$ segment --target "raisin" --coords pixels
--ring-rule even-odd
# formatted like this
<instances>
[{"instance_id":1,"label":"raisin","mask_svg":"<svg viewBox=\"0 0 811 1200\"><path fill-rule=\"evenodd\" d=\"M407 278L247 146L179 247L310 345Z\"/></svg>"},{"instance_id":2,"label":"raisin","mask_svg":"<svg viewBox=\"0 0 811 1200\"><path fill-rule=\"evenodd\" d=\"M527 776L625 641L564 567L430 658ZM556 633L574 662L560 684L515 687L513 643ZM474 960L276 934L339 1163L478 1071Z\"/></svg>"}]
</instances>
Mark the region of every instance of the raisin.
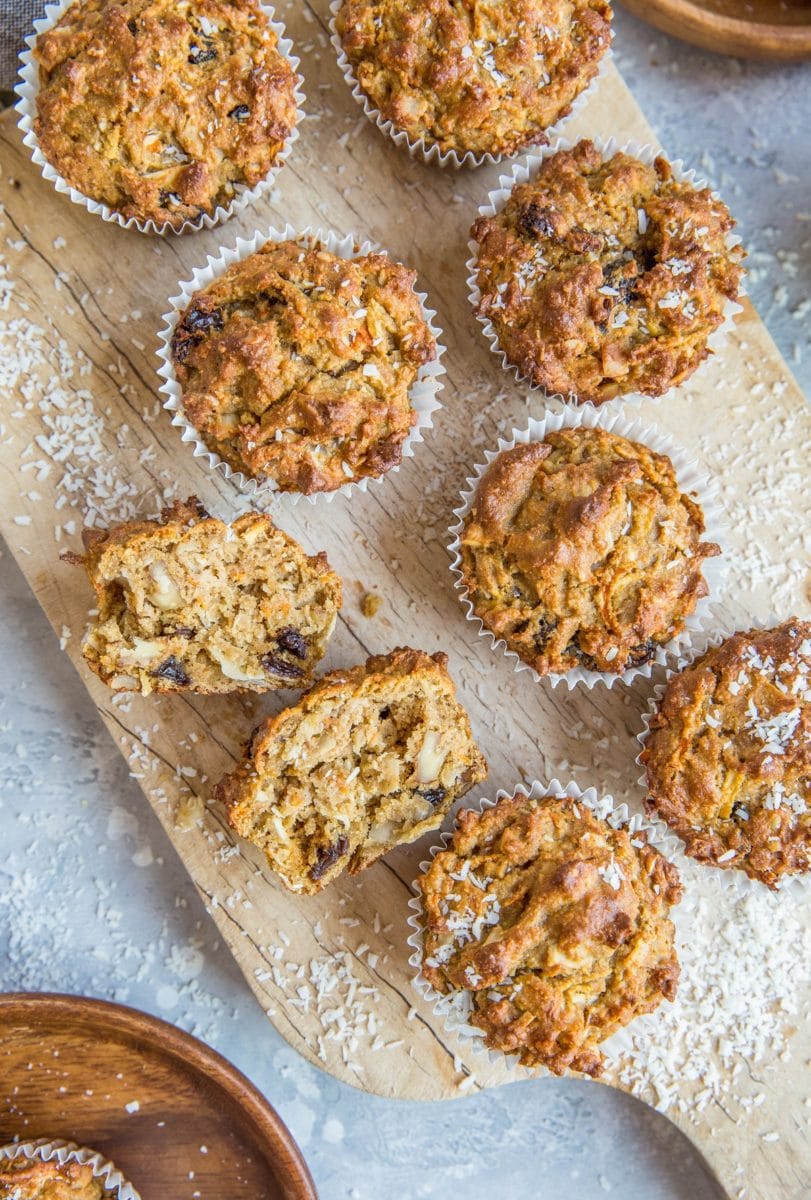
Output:
<instances>
[{"instance_id":1,"label":"raisin","mask_svg":"<svg viewBox=\"0 0 811 1200\"><path fill-rule=\"evenodd\" d=\"M527 207L521 210L517 223L518 232L529 238L536 239L542 237L550 238L554 237L555 231L551 216L550 210L544 208L532 201Z\"/></svg>"},{"instance_id":2,"label":"raisin","mask_svg":"<svg viewBox=\"0 0 811 1200\"><path fill-rule=\"evenodd\" d=\"M627 662L631 666L640 666L650 662L656 653L657 643L652 639L648 639L647 641L632 648L629 652Z\"/></svg>"},{"instance_id":3,"label":"raisin","mask_svg":"<svg viewBox=\"0 0 811 1200\"><path fill-rule=\"evenodd\" d=\"M207 332L213 328L219 330L223 328L223 318L221 309L217 308L209 310L197 308L191 308L183 318L183 324L187 330L194 333Z\"/></svg>"},{"instance_id":4,"label":"raisin","mask_svg":"<svg viewBox=\"0 0 811 1200\"><path fill-rule=\"evenodd\" d=\"M188 686L191 681L180 661L174 656L170 656L152 672L153 677L164 679L182 687Z\"/></svg>"},{"instance_id":5,"label":"raisin","mask_svg":"<svg viewBox=\"0 0 811 1200\"><path fill-rule=\"evenodd\" d=\"M556 627L556 622L549 623L542 618L538 620L537 629L534 636L534 643L539 651L543 651L546 647L552 634Z\"/></svg>"},{"instance_id":6,"label":"raisin","mask_svg":"<svg viewBox=\"0 0 811 1200\"><path fill-rule=\"evenodd\" d=\"M597 664L593 656L582 650L577 642L574 638L567 646L565 650L565 654L570 655L577 659L580 664L587 669L592 670L598 670Z\"/></svg>"},{"instance_id":7,"label":"raisin","mask_svg":"<svg viewBox=\"0 0 811 1200\"><path fill-rule=\"evenodd\" d=\"M320 880L329 868L348 852L348 839L344 836L340 836L335 843L325 848L318 848L316 862L310 872L310 878L315 881Z\"/></svg>"},{"instance_id":8,"label":"raisin","mask_svg":"<svg viewBox=\"0 0 811 1200\"><path fill-rule=\"evenodd\" d=\"M196 630L187 626L178 626L173 629L167 631L167 633L161 636L175 636L187 638L193 638L196 634Z\"/></svg>"},{"instance_id":9,"label":"raisin","mask_svg":"<svg viewBox=\"0 0 811 1200\"><path fill-rule=\"evenodd\" d=\"M190 52L188 56L188 62L193 65L200 65L217 58L217 52L209 42L205 42L202 46L195 43L190 44Z\"/></svg>"},{"instance_id":10,"label":"raisin","mask_svg":"<svg viewBox=\"0 0 811 1200\"><path fill-rule=\"evenodd\" d=\"M280 649L289 653L302 660L306 659L308 651L308 643L306 638L297 630L291 627L282 629L277 635L276 640Z\"/></svg>"},{"instance_id":11,"label":"raisin","mask_svg":"<svg viewBox=\"0 0 811 1200\"><path fill-rule=\"evenodd\" d=\"M427 789L418 789L418 794L424 798L434 808L445 799L447 793L445 787L439 786L439 787Z\"/></svg>"},{"instance_id":12,"label":"raisin","mask_svg":"<svg viewBox=\"0 0 811 1200\"><path fill-rule=\"evenodd\" d=\"M603 266L603 286L609 286L617 292L617 296L612 298L619 304L628 304L633 297L638 280L636 276L628 278L626 273L628 264L625 260L617 259Z\"/></svg>"},{"instance_id":13,"label":"raisin","mask_svg":"<svg viewBox=\"0 0 811 1200\"><path fill-rule=\"evenodd\" d=\"M303 676L304 672L301 668L284 660L273 654L267 653L262 658L262 664L265 670L282 678L297 679Z\"/></svg>"},{"instance_id":14,"label":"raisin","mask_svg":"<svg viewBox=\"0 0 811 1200\"><path fill-rule=\"evenodd\" d=\"M381 720L388 719L391 715L391 710L389 706L386 706L380 710L379 716Z\"/></svg>"},{"instance_id":15,"label":"raisin","mask_svg":"<svg viewBox=\"0 0 811 1200\"><path fill-rule=\"evenodd\" d=\"M134 37L137 31L137 27L136 22L133 18L127 21L127 26L129 30Z\"/></svg>"},{"instance_id":16,"label":"raisin","mask_svg":"<svg viewBox=\"0 0 811 1200\"><path fill-rule=\"evenodd\" d=\"M228 112L228 116L234 119L239 123L244 123L250 118L250 110L248 106L244 104L241 104L236 106Z\"/></svg>"}]
</instances>

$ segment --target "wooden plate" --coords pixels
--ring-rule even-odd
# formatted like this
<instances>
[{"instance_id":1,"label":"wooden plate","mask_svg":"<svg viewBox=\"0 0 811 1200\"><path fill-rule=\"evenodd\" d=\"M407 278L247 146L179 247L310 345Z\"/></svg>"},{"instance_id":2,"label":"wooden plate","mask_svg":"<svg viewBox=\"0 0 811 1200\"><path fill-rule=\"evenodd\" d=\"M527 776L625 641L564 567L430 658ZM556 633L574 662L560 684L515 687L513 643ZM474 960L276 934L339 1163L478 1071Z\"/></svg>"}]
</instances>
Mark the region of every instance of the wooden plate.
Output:
<instances>
[{"instance_id":1,"label":"wooden plate","mask_svg":"<svg viewBox=\"0 0 811 1200\"><path fill-rule=\"evenodd\" d=\"M132 1009L100 1001L52 994L12 994L0 997L0 1145L19 1138L60 1137L99 1150L117 1165L145 1200L255 1200L318 1200L312 1178L285 1124L252 1084L220 1055L176 1027Z\"/></svg>"},{"instance_id":2,"label":"wooden plate","mask_svg":"<svg viewBox=\"0 0 811 1200\"><path fill-rule=\"evenodd\" d=\"M626 8L644 20L667 33L709 50L743 57L791 61L811 56L811 4L806 0L622 0Z\"/></svg>"}]
</instances>

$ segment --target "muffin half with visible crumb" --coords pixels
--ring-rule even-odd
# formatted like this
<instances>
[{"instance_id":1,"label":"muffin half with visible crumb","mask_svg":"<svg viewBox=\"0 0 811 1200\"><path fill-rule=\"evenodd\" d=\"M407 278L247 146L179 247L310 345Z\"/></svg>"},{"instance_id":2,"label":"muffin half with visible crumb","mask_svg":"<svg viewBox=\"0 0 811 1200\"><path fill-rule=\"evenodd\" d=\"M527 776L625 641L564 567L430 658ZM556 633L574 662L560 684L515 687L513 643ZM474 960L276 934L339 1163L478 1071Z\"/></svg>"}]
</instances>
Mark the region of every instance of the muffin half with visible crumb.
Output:
<instances>
[{"instance_id":1,"label":"muffin half with visible crumb","mask_svg":"<svg viewBox=\"0 0 811 1200\"><path fill-rule=\"evenodd\" d=\"M588 86L610 44L612 11L608 0L504 0L473 4L450 4L445 0L423 0L418 6L405 0L343 0L336 14L335 31L357 82L376 112L413 140L460 154L512 154L532 144L547 142L546 130L567 115L575 98Z\"/></svg>"},{"instance_id":2,"label":"muffin half with visible crumb","mask_svg":"<svg viewBox=\"0 0 811 1200\"><path fill-rule=\"evenodd\" d=\"M255 730L240 765L214 788L215 798L224 804L233 829L263 850L271 867L290 891L316 893L344 871L356 874L399 844L407 843L438 827L453 802L486 776L486 763L473 740L468 716L456 699L454 686L446 668L447 656L403 648L368 659L365 665L326 675L294 706L267 720Z\"/></svg>"},{"instance_id":3,"label":"muffin half with visible crumb","mask_svg":"<svg viewBox=\"0 0 811 1200\"><path fill-rule=\"evenodd\" d=\"M640 444L600 428L575 427L547 433L542 441L522 443L501 453L483 474L460 534L460 572L473 610L487 628L539 674L562 673L578 667L614 675L651 661L659 648L675 637L708 589L702 573L703 560L720 553L718 545L701 541L705 523L698 503L680 491L671 459Z\"/></svg>"},{"instance_id":4,"label":"muffin half with visible crumb","mask_svg":"<svg viewBox=\"0 0 811 1200\"><path fill-rule=\"evenodd\" d=\"M775 889L783 878L808 871L811 864L811 622L793 618L777 627L736 633L669 678L651 725L640 760L646 769L649 810L660 817L684 840L686 853L705 864L739 870Z\"/></svg>"},{"instance_id":5,"label":"muffin half with visible crumb","mask_svg":"<svg viewBox=\"0 0 811 1200\"><path fill-rule=\"evenodd\" d=\"M313 494L381 475L401 462L403 444L417 418L409 394L421 367L437 357L437 347L414 289L416 273L377 252L347 260L332 253L320 244L292 241L267 242L258 251L231 265L223 274L194 295L172 334L171 354L186 416L213 454L251 478L272 480L279 490Z\"/></svg>"},{"instance_id":6,"label":"muffin half with visible crumb","mask_svg":"<svg viewBox=\"0 0 811 1200\"><path fill-rule=\"evenodd\" d=\"M481 811L461 810L449 847L437 853L419 883L423 908L422 976L440 993L469 992L471 1004L470 1023L482 1030L487 1047L518 1056L522 1065L562 1073L567 1069L597 1076L604 1066L599 1044L638 1015L652 1011L665 999L675 998L679 970L669 909L682 898L677 870L638 832L631 835L594 815L584 803L559 796L531 799L519 793Z\"/></svg>"},{"instance_id":7,"label":"muffin half with visible crumb","mask_svg":"<svg viewBox=\"0 0 811 1200\"><path fill-rule=\"evenodd\" d=\"M306 686L326 649L341 603L341 580L329 568L325 553L309 556L265 515L248 512L229 525L209 516L194 496L165 508L160 521L130 521L107 530L84 530L85 555L64 557L84 565L98 598L98 611L81 647L90 668L109 686L117 691L225 693Z\"/></svg>"},{"instance_id":8,"label":"muffin half with visible crumb","mask_svg":"<svg viewBox=\"0 0 811 1200\"><path fill-rule=\"evenodd\" d=\"M76 0L36 41L34 57L40 71L34 128L43 155L66 181L85 196L129 218L175 228L229 205L240 187L253 188L269 174L297 122L296 77L290 62L279 52L278 40L260 3L247 0Z\"/></svg>"},{"instance_id":9,"label":"muffin half with visible crumb","mask_svg":"<svg viewBox=\"0 0 811 1200\"><path fill-rule=\"evenodd\" d=\"M725 205L708 190L674 178L670 164L660 156L650 166L621 151L606 160L590 140L545 158L530 181L516 185L501 212L477 219L470 232L478 245L475 279L480 293L476 315L490 322L509 363L532 382L548 391L599 404L634 391L655 397L689 378L709 353L708 337L723 323L727 302L736 300L740 290L742 250L728 242L734 223Z\"/></svg>"}]
</instances>

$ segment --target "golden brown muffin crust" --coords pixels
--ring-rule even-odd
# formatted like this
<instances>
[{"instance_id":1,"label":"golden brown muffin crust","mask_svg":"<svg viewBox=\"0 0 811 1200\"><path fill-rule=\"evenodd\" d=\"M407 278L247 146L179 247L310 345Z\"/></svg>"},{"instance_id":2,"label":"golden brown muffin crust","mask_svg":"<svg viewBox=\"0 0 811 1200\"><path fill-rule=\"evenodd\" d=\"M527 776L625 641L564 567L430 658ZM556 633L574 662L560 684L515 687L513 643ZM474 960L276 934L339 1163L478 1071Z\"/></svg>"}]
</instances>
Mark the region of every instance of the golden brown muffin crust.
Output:
<instances>
[{"instance_id":1,"label":"golden brown muffin crust","mask_svg":"<svg viewBox=\"0 0 811 1200\"><path fill-rule=\"evenodd\" d=\"M509 154L531 144L547 142L545 131L568 113L576 96L588 85L610 43L611 6L606 0L424 0L418 6L404 0L344 0L335 27L358 82L380 114L414 139L424 139L446 151Z\"/></svg>"},{"instance_id":2,"label":"golden brown muffin crust","mask_svg":"<svg viewBox=\"0 0 811 1200\"><path fill-rule=\"evenodd\" d=\"M224 804L232 828L264 850L271 867L291 891L315 894L345 870L354 875L397 845L407 843L438 827L455 800L486 776L486 762L474 743L467 714L456 699L454 685L447 671L447 655L400 648L387 655L371 657L365 665L326 675L298 704L272 717L255 730L239 767L219 783L213 795Z\"/></svg>"},{"instance_id":3,"label":"golden brown muffin crust","mask_svg":"<svg viewBox=\"0 0 811 1200\"><path fill-rule=\"evenodd\" d=\"M665 820L684 841L687 854L710 865L737 869L775 889L784 877L807 871L811 862L811 623L794 618L773 629L736 633L669 680L650 727L641 759L646 769L649 808Z\"/></svg>"},{"instance_id":4,"label":"golden brown muffin crust","mask_svg":"<svg viewBox=\"0 0 811 1200\"><path fill-rule=\"evenodd\" d=\"M238 186L253 187L267 175L296 124L295 74L278 50L276 36L256 0L77 0L51 28L38 36L35 49L40 81L34 128L44 156L74 188L124 215L175 227L230 203Z\"/></svg>"},{"instance_id":5,"label":"golden brown muffin crust","mask_svg":"<svg viewBox=\"0 0 811 1200\"><path fill-rule=\"evenodd\" d=\"M210 449L235 468L253 477L274 479L280 490L310 493L331 490L366 477L379 476L402 461L402 444L416 419L408 394L421 366L437 357L436 345L414 291L416 274L382 254L369 254L350 261L337 257L320 246L269 242L194 295L178 323L172 342L172 355L186 413Z\"/></svg>"},{"instance_id":6,"label":"golden brown muffin crust","mask_svg":"<svg viewBox=\"0 0 811 1200\"><path fill-rule=\"evenodd\" d=\"M93 1177L92 1166L71 1162L61 1165L55 1161L46 1162L21 1156L11 1160L0 1160L0 1200L100 1200L109 1195L98 1178Z\"/></svg>"},{"instance_id":7,"label":"golden brown muffin crust","mask_svg":"<svg viewBox=\"0 0 811 1200\"><path fill-rule=\"evenodd\" d=\"M501 213L477 220L470 233L479 244L476 277L481 296L476 312L490 321L509 362L546 390L598 404L633 391L655 396L686 380L708 354L707 338L722 322L726 302L737 298L742 273L740 248L729 249L726 238L735 224L725 205L707 190L673 180L670 165L661 157L651 166L620 152L605 163L593 143L585 140L544 160L533 179L515 187Z\"/></svg>"},{"instance_id":8,"label":"golden brown muffin crust","mask_svg":"<svg viewBox=\"0 0 811 1200\"><path fill-rule=\"evenodd\" d=\"M472 1023L484 1031L486 1046L519 1056L522 1066L545 1066L558 1075L569 1069L599 1076L604 1061L598 1044L638 1015L654 1010L663 998L674 999L679 971L669 907L682 897L677 871L639 832L632 836L595 817L583 803L558 796L533 801L517 794L480 813L463 809L448 848L439 852L419 882L424 908L423 976L442 994L462 989L472 993Z\"/></svg>"},{"instance_id":9,"label":"golden brown muffin crust","mask_svg":"<svg viewBox=\"0 0 811 1200\"><path fill-rule=\"evenodd\" d=\"M84 530L85 556L62 556L84 566L98 597L98 610L81 648L89 667L113 690L152 692L191 691L204 694L306 687L331 635L341 603L341 579L330 570L325 553L309 556L265 515L248 511L229 525L209 516L195 497L165 508L159 521L129 521L108 530Z\"/></svg>"},{"instance_id":10,"label":"golden brown muffin crust","mask_svg":"<svg viewBox=\"0 0 811 1200\"><path fill-rule=\"evenodd\" d=\"M651 660L658 646L673 639L707 589L701 570L704 558L720 553L717 545L700 541L705 526L699 505L679 490L671 461L642 445L600 429L573 428L547 434L544 442L521 444L499 455L482 477L460 538L461 573L475 612L487 628L540 674L564 672L576 667L617 674Z\"/></svg>"}]
</instances>

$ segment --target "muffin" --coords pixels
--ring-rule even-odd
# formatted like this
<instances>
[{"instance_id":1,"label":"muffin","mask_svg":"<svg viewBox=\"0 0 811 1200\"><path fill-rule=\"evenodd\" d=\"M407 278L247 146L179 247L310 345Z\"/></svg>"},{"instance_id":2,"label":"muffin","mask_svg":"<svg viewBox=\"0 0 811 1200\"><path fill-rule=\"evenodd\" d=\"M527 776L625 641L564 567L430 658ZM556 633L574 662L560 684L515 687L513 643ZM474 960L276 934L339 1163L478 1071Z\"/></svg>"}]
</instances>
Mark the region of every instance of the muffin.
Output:
<instances>
[{"instance_id":1,"label":"muffin","mask_svg":"<svg viewBox=\"0 0 811 1200\"><path fill-rule=\"evenodd\" d=\"M511 0L507 3L449 4L444 0L426 0L417 6L405 0L343 0L335 19L336 34L360 88L378 113L414 141L422 140L444 152L508 155L532 144L548 141L545 131L569 113L573 100L588 86L610 44L611 7L607 0Z\"/></svg>"},{"instance_id":2,"label":"muffin","mask_svg":"<svg viewBox=\"0 0 811 1200\"><path fill-rule=\"evenodd\" d=\"M736 869L774 889L784 877L807 871L811 860L811 623L794 618L775 628L736 633L669 679L651 724L641 759L646 771L649 810L659 816L684 840L686 853L703 863Z\"/></svg>"},{"instance_id":3,"label":"muffin","mask_svg":"<svg viewBox=\"0 0 811 1200\"><path fill-rule=\"evenodd\" d=\"M530 181L516 185L501 212L478 219L470 230L479 247L475 276L480 295L476 315L490 322L508 362L535 385L598 404L633 391L655 397L687 379L708 355L708 336L723 323L726 303L737 299L742 273L740 247L730 247L728 237L734 223L725 205L708 191L674 179L671 166L660 156L650 166L622 152L606 160L590 140L545 158Z\"/></svg>"},{"instance_id":4,"label":"muffin","mask_svg":"<svg viewBox=\"0 0 811 1200\"><path fill-rule=\"evenodd\" d=\"M234 264L193 297L177 323L170 346L174 370L182 390L184 412L210 450L236 470L259 480L270 479L279 490L313 494L381 475L401 462L403 443L417 418L408 395L421 367L437 357L437 347L414 290L415 273L377 252L349 260L331 254L320 243L267 242L259 251Z\"/></svg>"},{"instance_id":5,"label":"muffin","mask_svg":"<svg viewBox=\"0 0 811 1200\"><path fill-rule=\"evenodd\" d=\"M484 1032L484 1045L518 1057L522 1065L561 1074L568 1069L597 1077L604 1066L599 1044L638 1015L653 1011L663 999L674 999L679 971L669 910L682 896L677 870L639 832L631 836L596 817L582 802L555 795L534 801L519 793L480 813L463 809L448 848L437 853L418 883L422 896L424 929L422 975L438 993L468 992L471 1006L469 1022Z\"/></svg>"},{"instance_id":6,"label":"muffin","mask_svg":"<svg viewBox=\"0 0 811 1200\"><path fill-rule=\"evenodd\" d=\"M56 1159L45 1161L20 1155L12 1159L0 1159L0 1200L106 1200L117 1195L117 1190L108 1190L94 1173L92 1165L71 1161L60 1164Z\"/></svg>"},{"instance_id":7,"label":"muffin","mask_svg":"<svg viewBox=\"0 0 811 1200\"><path fill-rule=\"evenodd\" d=\"M410 842L439 826L453 802L486 776L486 762L474 743L467 715L456 699L453 683L446 670L447 656L403 648L370 659L362 666L326 675L299 703L268 719L254 731L240 766L216 786L213 796L224 804L232 828L264 851L271 867L289 890L312 895L345 871L356 874L397 845Z\"/></svg>"},{"instance_id":8,"label":"muffin","mask_svg":"<svg viewBox=\"0 0 811 1200\"><path fill-rule=\"evenodd\" d=\"M575 427L548 433L543 441L520 444L499 454L481 478L460 536L460 573L473 610L487 628L539 674L563 673L576 667L615 675L651 661L659 647L680 633L699 599L709 592L701 571L704 558L721 553L717 545L700 541L705 522L699 505L679 490L671 460L643 445L598 428Z\"/></svg>"},{"instance_id":9,"label":"muffin","mask_svg":"<svg viewBox=\"0 0 811 1200\"><path fill-rule=\"evenodd\" d=\"M194 496L165 508L160 521L129 521L108 530L86 529L83 536L86 554L64 556L84 566L97 595L98 609L81 648L88 665L108 686L117 691L223 693L307 686L330 638L341 603L341 579L329 569L325 553L310 557L266 516L249 512L228 525L209 516Z\"/></svg>"},{"instance_id":10,"label":"muffin","mask_svg":"<svg viewBox=\"0 0 811 1200\"><path fill-rule=\"evenodd\" d=\"M34 58L40 71L34 128L43 155L74 189L128 218L176 228L230 204L239 188L252 188L268 175L297 122L296 78L259 3L249 0L78 0L36 40Z\"/></svg>"}]
</instances>

